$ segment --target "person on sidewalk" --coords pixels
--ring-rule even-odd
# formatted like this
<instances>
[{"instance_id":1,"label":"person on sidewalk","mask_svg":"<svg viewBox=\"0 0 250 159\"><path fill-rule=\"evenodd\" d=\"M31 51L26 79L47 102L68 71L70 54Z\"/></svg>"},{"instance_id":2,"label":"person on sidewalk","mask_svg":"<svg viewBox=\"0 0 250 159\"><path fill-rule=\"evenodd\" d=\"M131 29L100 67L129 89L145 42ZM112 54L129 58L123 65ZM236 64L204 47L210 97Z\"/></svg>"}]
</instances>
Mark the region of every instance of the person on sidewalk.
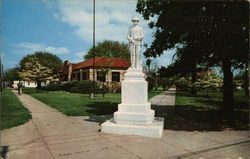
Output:
<instances>
[{"instance_id":1,"label":"person on sidewalk","mask_svg":"<svg viewBox=\"0 0 250 159\"><path fill-rule=\"evenodd\" d=\"M21 95L22 93L22 82L19 81L18 86L17 84L18 88L18 95Z\"/></svg>"}]
</instances>

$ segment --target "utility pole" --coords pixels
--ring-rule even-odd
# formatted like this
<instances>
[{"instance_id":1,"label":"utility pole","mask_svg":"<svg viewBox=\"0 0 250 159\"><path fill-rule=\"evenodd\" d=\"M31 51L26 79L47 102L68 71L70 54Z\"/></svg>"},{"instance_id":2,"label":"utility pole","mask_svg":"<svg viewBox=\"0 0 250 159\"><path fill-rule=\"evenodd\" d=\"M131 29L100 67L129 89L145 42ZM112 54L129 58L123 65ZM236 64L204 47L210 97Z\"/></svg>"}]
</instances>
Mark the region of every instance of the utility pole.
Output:
<instances>
[{"instance_id":1,"label":"utility pole","mask_svg":"<svg viewBox=\"0 0 250 159\"><path fill-rule=\"evenodd\" d=\"M95 88L95 0L93 0L93 82L92 89L91 98L94 98Z\"/></svg>"},{"instance_id":2,"label":"utility pole","mask_svg":"<svg viewBox=\"0 0 250 159\"><path fill-rule=\"evenodd\" d=\"M0 84L1 84L0 88L0 92L3 92L4 85L3 76L3 70L2 57L2 53L0 53Z\"/></svg>"}]
</instances>

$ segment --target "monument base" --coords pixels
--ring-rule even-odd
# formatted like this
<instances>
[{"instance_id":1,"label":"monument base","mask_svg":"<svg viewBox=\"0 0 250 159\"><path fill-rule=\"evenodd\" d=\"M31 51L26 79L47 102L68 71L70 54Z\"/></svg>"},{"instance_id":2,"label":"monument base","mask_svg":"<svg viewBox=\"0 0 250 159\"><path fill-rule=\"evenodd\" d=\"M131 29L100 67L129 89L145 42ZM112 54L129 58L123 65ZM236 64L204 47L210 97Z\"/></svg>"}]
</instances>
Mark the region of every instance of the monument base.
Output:
<instances>
[{"instance_id":1,"label":"monument base","mask_svg":"<svg viewBox=\"0 0 250 159\"><path fill-rule=\"evenodd\" d=\"M121 124L115 123L113 118L101 124L101 132L117 134L130 135L135 135L149 137L156 138L160 138L162 137L164 122L164 118L158 117L156 117L152 123L147 125Z\"/></svg>"}]
</instances>

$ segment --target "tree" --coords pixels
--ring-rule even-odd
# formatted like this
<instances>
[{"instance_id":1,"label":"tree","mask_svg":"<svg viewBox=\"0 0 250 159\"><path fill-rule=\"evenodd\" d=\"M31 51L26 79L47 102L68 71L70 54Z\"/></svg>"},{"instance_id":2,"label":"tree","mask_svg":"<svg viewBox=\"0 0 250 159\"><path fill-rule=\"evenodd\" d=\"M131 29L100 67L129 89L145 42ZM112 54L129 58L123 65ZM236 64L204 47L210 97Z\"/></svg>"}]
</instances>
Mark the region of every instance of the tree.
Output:
<instances>
[{"instance_id":1,"label":"tree","mask_svg":"<svg viewBox=\"0 0 250 159\"><path fill-rule=\"evenodd\" d=\"M156 73L158 71L159 67L158 61L154 59L149 59L145 60L142 64L143 71L144 71L147 76L149 76L153 73Z\"/></svg>"},{"instance_id":2,"label":"tree","mask_svg":"<svg viewBox=\"0 0 250 159\"><path fill-rule=\"evenodd\" d=\"M117 42L119 41L113 41L105 40L102 42L98 43L95 47L95 57L101 57L103 56L113 58L118 58L129 59L130 57L130 53L126 44L122 43ZM85 61L86 60L93 58L93 49L92 47L84 57Z\"/></svg>"},{"instance_id":3,"label":"tree","mask_svg":"<svg viewBox=\"0 0 250 159\"><path fill-rule=\"evenodd\" d=\"M35 81L37 84L37 91L38 93L41 88L41 82L46 81L52 79L53 79L52 76L53 72L52 69L49 68L44 66L39 63L39 59L36 57L29 57L24 64L23 62L23 67L21 71L19 73L20 78L23 80L28 81Z\"/></svg>"},{"instance_id":4,"label":"tree","mask_svg":"<svg viewBox=\"0 0 250 159\"><path fill-rule=\"evenodd\" d=\"M207 92L207 97L208 95L208 91L211 90L215 90L221 88L222 84L222 79L214 72L206 72L208 71L204 72L204 74L200 75L196 82L193 85L199 89L204 90Z\"/></svg>"},{"instance_id":5,"label":"tree","mask_svg":"<svg viewBox=\"0 0 250 159\"><path fill-rule=\"evenodd\" d=\"M178 44L182 44L184 47L179 49L182 50L180 57L186 57L189 55L190 58L183 58L182 62L194 59L195 63L191 62L191 66L195 64L205 64L208 66L221 66L223 73L223 102L222 111L232 111L234 102L233 91L232 67L241 67L246 65L249 50L248 46L249 38L248 40L249 26L249 1L238 1L234 0L228 1L164 1L140 0L137 4L137 11L143 15L144 19L148 20L152 17L157 17L149 23L149 27L156 29L154 36L155 39L144 54L149 57L155 57L161 55L166 50L174 47Z\"/></svg>"},{"instance_id":6,"label":"tree","mask_svg":"<svg viewBox=\"0 0 250 159\"><path fill-rule=\"evenodd\" d=\"M19 73L20 69L19 67L14 67L16 68L12 68L5 71L4 76L4 81L13 82L11 81L19 80L19 76L18 71Z\"/></svg>"},{"instance_id":7,"label":"tree","mask_svg":"<svg viewBox=\"0 0 250 159\"><path fill-rule=\"evenodd\" d=\"M142 63L143 70L146 75L146 79L148 82L149 87L148 85L149 90L153 89L153 87L156 91L160 85L159 83L159 79L158 74L157 72L159 67L158 62L157 60L153 59L148 59Z\"/></svg>"},{"instance_id":8,"label":"tree","mask_svg":"<svg viewBox=\"0 0 250 159\"><path fill-rule=\"evenodd\" d=\"M23 58L20 62L20 67L23 68L24 68L24 66L26 62L30 61L30 58L36 58L41 65L50 69L54 72L52 73L57 73L58 70L62 67L63 63L61 59L57 56L51 53L45 52L36 52L33 54L27 55L27 56Z\"/></svg>"},{"instance_id":9,"label":"tree","mask_svg":"<svg viewBox=\"0 0 250 159\"><path fill-rule=\"evenodd\" d=\"M101 80L102 84L101 89L102 87L102 96L104 99L106 92L107 94L108 89L109 89L107 85L105 85L106 76L110 70L111 62L110 58L106 58L105 62L102 63L102 62L96 64L100 67L100 71L102 78Z\"/></svg>"}]
</instances>

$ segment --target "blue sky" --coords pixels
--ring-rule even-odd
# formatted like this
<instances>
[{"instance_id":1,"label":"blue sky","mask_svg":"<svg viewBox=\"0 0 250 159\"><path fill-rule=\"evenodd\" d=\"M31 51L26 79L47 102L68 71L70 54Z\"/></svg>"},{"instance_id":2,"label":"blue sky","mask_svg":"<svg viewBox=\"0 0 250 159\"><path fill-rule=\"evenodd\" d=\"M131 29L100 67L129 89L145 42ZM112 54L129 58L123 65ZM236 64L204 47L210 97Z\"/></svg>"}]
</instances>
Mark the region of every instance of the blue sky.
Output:
<instances>
[{"instance_id":1,"label":"blue sky","mask_svg":"<svg viewBox=\"0 0 250 159\"><path fill-rule=\"evenodd\" d=\"M55 54L63 60L69 60L74 63L84 61L83 56L92 46L92 28L93 24L92 15L92 0L39 0L10 0L12 1L2 0L1 2L1 25L0 29L1 47L1 52L3 55L3 63L5 69L15 67L23 57L36 51L47 51ZM150 44L152 41L153 30L148 28L147 23L139 14L135 12L136 6L136 0L129 0L125 1L119 0L96 0L96 42L100 42L104 40L114 40L127 43L126 36L128 28L131 24L130 20L136 15L142 21L138 24L143 27L145 36L144 43ZM167 66L171 61L173 52L169 51L157 59L160 65Z\"/></svg>"}]
</instances>

